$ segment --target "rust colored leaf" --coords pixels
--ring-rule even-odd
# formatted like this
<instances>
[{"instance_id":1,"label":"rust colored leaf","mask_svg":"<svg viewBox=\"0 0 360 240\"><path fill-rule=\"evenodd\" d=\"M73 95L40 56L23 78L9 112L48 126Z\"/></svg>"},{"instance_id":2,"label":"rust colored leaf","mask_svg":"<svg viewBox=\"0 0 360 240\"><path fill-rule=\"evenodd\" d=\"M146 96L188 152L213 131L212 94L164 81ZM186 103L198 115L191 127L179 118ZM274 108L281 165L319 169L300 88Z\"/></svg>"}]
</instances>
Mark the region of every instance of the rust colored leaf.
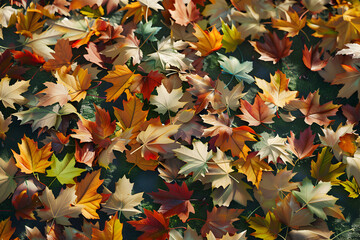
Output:
<instances>
[{"instance_id":1,"label":"rust colored leaf","mask_svg":"<svg viewBox=\"0 0 360 240\"><path fill-rule=\"evenodd\" d=\"M327 60L321 59L324 51L324 49L323 49L319 52L318 48L319 46L320 45L316 45L313 49L312 45L309 50L305 44L304 43L304 48L302 52L303 53L303 57L302 59L306 67L310 69L312 71L319 71L327 65Z\"/></svg>"},{"instance_id":2,"label":"rust colored leaf","mask_svg":"<svg viewBox=\"0 0 360 240\"><path fill-rule=\"evenodd\" d=\"M275 122L271 119L276 116L275 115L276 110L275 108L271 108L267 105L265 103L259 95L256 95L253 106L248 101L240 99L241 105L240 110L241 110L243 114L241 115L236 115L244 121L248 122L250 127L251 126L257 126L261 124L268 124L273 123Z\"/></svg>"},{"instance_id":3,"label":"rust colored leaf","mask_svg":"<svg viewBox=\"0 0 360 240\"><path fill-rule=\"evenodd\" d=\"M299 139L295 139L295 135L291 130L290 133L290 137L291 138L287 137L289 144L290 149L298 158L300 160L307 157L310 157L315 150L320 145L318 144L314 145L313 143L315 138L315 134L313 135L310 127L309 127L300 133Z\"/></svg>"}]
</instances>

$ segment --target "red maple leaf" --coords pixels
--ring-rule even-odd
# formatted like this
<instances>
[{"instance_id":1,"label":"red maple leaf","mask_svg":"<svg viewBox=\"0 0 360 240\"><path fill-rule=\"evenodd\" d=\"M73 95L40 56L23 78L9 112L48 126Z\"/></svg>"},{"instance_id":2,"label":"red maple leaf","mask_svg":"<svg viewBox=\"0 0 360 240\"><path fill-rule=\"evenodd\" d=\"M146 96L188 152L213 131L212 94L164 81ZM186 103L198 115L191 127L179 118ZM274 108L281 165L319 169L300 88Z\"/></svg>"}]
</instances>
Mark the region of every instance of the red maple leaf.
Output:
<instances>
[{"instance_id":1,"label":"red maple leaf","mask_svg":"<svg viewBox=\"0 0 360 240\"><path fill-rule=\"evenodd\" d=\"M180 219L185 223L188 218L190 212L195 213L195 211L189 200L193 193L193 191L189 191L187 186L184 181L181 186L177 184L172 184L166 183L167 188L168 186L169 191L159 190L159 192L155 192L148 194L153 198L155 203L161 204L159 212L164 214L165 217L170 217L174 215L178 215Z\"/></svg>"}]
</instances>

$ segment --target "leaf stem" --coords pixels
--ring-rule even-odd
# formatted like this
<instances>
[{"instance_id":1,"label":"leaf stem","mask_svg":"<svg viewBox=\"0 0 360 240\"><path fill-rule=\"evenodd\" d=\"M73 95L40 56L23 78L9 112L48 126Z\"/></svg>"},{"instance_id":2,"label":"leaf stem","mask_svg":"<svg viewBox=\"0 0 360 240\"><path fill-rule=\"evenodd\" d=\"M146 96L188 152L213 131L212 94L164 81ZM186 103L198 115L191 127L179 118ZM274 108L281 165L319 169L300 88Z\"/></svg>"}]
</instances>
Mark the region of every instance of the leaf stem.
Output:
<instances>
[{"instance_id":1,"label":"leaf stem","mask_svg":"<svg viewBox=\"0 0 360 240\"><path fill-rule=\"evenodd\" d=\"M248 215L247 220L252 216L252 214L256 212L261 206L259 206L256 208Z\"/></svg>"},{"instance_id":2,"label":"leaf stem","mask_svg":"<svg viewBox=\"0 0 360 240\"><path fill-rule=\"evenodd\" d=\"M54 177L54 178L48 186L49 189L50 187L54 182L56 179L56 177Z\"/></svg>"},{"instance_id":3,"label":"leaf stem","mask_svg":"<svg viewBox=\"0 0 360 240\"><path fill-rule=\"evenodd\" d=\"M332 240L347 232L353 231L356 229L354 228L350 228L352 229L348 229L342 232L341 232L329 240Z\"/></svg>"},{"instance_id":4,"label":"leaf stem","mask_svg":"<svg viewBox=\"0 0 360 240\"><path fill-rule=\"evenodd\" d=\"M206 222L206 220L198 218L190 218L186 220L188 221L187 222L192 220L203 221L201 222Z\"/></svg>"}]
</instances>

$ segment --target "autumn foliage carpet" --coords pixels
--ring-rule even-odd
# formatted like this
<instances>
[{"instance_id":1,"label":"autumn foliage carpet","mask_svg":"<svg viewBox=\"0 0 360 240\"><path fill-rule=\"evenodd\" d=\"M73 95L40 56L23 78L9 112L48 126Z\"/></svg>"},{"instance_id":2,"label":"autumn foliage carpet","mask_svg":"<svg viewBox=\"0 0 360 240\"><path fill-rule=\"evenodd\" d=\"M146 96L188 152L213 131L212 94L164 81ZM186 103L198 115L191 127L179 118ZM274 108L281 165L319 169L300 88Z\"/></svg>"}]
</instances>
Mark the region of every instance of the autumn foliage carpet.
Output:
<instances>
[{"instance_id":1,"label":"autumn foliage carpet","mask_svg":"<svg viewBox=\"0 0 360 240\"><path fill-rule=\"evenodd\" d=\"M360 109L360 3L356 0L140 0L34 0L1 1L0 20L0 239L86 239L193 240L286 239L293 240L316 239L360 239L360 144L359 131Z\"/></svg>"}]
</instances>

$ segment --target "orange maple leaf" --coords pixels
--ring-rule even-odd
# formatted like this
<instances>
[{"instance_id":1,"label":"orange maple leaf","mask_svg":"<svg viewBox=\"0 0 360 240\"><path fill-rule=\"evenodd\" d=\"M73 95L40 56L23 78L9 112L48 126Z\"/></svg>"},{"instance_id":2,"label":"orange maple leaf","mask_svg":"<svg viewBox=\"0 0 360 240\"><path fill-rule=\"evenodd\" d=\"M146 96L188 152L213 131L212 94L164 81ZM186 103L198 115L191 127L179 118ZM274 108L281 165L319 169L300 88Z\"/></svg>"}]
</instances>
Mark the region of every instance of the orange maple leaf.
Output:
<instances>
[{"instance_id":1,"label":"orange maple leaf","mask_svg":"<svg viewBox=\"0 0 360 240\"><path fill-rule=\"evenodd\" d=\"M236 156L246 158L250 148L245 145L245 141L256 141L253 135L256 135L255 131L251 128L247 126L242 126L234 128L230 127L232 122L227 114L222 113L217 117L214 115L201 115L204 122L213 126L204 130L203 136L207 137L208 136L214 137L210 142L214 145L219 147L223 151L231 150L232 156Z\"/></svg>"},{"instance_id":2,"label":"orange maple leaf","mask_svg":"<svg viewBox=\"0 0 360 240\"><path fill-rule=\"evenodd\" d=\"M12 151L16 160L16 166L23 172L27 174L31 174L35 172L41 173L45 173L45 169L51 165L53 161L48 161L49 157L52 155L51 146L50 142L43 147L39 149L38 147L38 143L24 135L21 144L19 142L18 145L21 154L17 154L13 149Z\"/></svg>"},{"instance_id":3,"label":"orange maple leaf","mask_svg":"<svg viewBox=\"0 0 360 240\"><path fill-rule=\"evenodd\" d=\"M272 27L284 31L289 32L288 37L293 37L297 35L305 25L306 23L306 16L300 19L299 16L296 11L295 11L291 8L290 10L285 13L287 18L286 20L278 19L272 19Z\"/></svg>"},{"instance_id":4,"label":"orange maple leaf","mask_svg":"<svg viewBox=\"0 0 360 240\"><path fill-rule=\"evenodd\" d=\"M56 44L55 47L55 53L51 53L54 58L47 61L43 66L43 68L47 71L51 71L61 67L65 65L66 66L71 66L72 50L68 39L59 39Z\"/></svg>"},{"instance_id":5,"label":"orange maple leaf","mask_svg":"<svg viewBox=\"0 0 360 240\"><path fill-rule=\"evenodd\" d=\"M271 108L267 105L265 103L261 98L259 95L256 95L253 106L248 101L240 99L241 105L240 110L241 110L243 114L241 115L236 115L244 121L248 122L250 127L251 126L257 126L264 123L269 124L275 122L271 119L276 115L274 114L276 110L275 108Z\"/></svg>"},{"instance_id":6,"label":"orange maple leaf","mask_svg":"<svg viewBox=\"0 0 360 240\"><path fill-rule=\"evenodd\" d=\"M303 96L300 100L294 100L290 102L290 105L300 110L305 116L305 122L309 125L316 123L320 125L320 126L324 125L326 126L335 120L328 119L329 116L335 116L338 110L341 105L336 105L331 101L321 105L319 101L320 100L319 89L313 93L309 93L309 94L305 100Z\"/></svg>"},{"instance_id":7,"label":"orange maple leaf","mask_svg":"<svg viewBox=\"0 0 360 240\"><path fill-rule=\"evenodd\" d=\"M198 24L195 24L194 27L195 31L194 35L198 38L199 41L195 43L189 43L192 49L198 50L200 53L202 57L204 57L215 51L219 50L222 46L222 39L223 37L215 27L214 25L213 28L210 32L202 30Z\"/></svg>"},{"instance_id":8,"label":"orange maple leaf","mask_svg":"<svg viewBox=\"0 0 360 240\"><path fill-rule=\"evenodd\" d=\"M109 102L118 99L120 96L125 90L126 89L130 87L133 81L139 81L139 79L143 77L139 74L135 74L125 65L116 65L114 71L109 71L107 75L101 79L105 81L113 84L113 86L109 88L104 92L108 93L106 95L106 101Z\"/></svg>"},{"instance_id":9,"label":"orange maple leaf","mask_svg":"<svg viewBox=\"0 0 360 240\"><path fill-rule=\"evenodd\" d=\"M302 158L310 157L315 150L316 150L319 145L319 144L314 145L313 143L315 138L315 134L313 135L310 127L309 127L299 134L300 135L299 139L296 139L294 134L291 130L290 133L291 138L287 137L289 143L289 147L292 152L297 156L299 160L304 159Z\"/></svg>"}]
</instances>

